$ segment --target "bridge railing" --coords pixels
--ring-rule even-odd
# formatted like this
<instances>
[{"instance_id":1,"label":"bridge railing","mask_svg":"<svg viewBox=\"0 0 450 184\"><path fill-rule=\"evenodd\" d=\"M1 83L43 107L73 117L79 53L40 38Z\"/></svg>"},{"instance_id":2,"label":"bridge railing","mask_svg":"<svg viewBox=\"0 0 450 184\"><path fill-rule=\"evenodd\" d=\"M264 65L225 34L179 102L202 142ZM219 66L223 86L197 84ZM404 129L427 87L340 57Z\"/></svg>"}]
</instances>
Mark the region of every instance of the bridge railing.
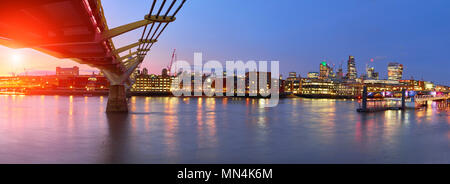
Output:
<instances>
[{"instance_id":1,"label":"bridge railing","mask_svg":"<svg viewBox=\"0 0 450 184\"><path fill-rule=\"evenodd\" d=\"M99 15L100 19L101 17L102 26L104 30L101 31L108 30L110 30L109 29L104 13L103 7L101 1L102 0L97 0L97 11ZM116 50L116 49L112 40L113 39L108 39L106 43L105 41L106 46L109 47L109 48L111 52ZM113 56L117 58L118 58L118 55Z\"/></svg>"}]
</instances>

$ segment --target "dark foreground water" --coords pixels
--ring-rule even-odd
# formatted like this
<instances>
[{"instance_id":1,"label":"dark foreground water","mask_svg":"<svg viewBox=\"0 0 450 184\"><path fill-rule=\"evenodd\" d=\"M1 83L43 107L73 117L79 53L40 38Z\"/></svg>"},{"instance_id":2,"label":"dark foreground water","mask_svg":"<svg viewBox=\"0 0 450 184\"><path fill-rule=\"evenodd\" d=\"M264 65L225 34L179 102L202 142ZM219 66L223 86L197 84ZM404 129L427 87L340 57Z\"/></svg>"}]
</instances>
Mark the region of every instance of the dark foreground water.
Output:
<instances>
[{"instance_id":1,"label":"dark foreground water","mask_svg":"<svg viewBox=\"0 0 450 184\"><path fill-rule=\"evenodd\" d=\"M265 100L236 98L185 98L163 97L133 97L130 101L131 114L106 115L105 111L107 97L24 96L0 96L0 163L450 163L450 111L448 107L441 108L437 103L430 104L425 110L390 111L371 114L359 114L355 112L358 102L339 100L283 99L276 108L260 108L260 103Z\"/></svg>"}]
</instances>

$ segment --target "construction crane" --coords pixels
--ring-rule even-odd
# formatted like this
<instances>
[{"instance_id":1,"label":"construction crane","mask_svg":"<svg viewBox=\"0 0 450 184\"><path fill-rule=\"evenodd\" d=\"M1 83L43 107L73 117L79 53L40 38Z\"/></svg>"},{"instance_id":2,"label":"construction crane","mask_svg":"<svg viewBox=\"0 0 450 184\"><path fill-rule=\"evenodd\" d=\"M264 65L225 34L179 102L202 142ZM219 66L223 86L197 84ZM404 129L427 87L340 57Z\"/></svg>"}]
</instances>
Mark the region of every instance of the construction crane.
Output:
<instances>
[{"instance_id":1,"label":"construction crane","mask_svg":"<svg viewBox=\"0 0 450 184\"><path fill-rule=\"evenodd\" d=\"M171 68L174 60L176 60L176 49L173 50L175 51L173 51L170 63L167 67L168 73L168 75L171 75Z\"/></svg>"}]
</instances>

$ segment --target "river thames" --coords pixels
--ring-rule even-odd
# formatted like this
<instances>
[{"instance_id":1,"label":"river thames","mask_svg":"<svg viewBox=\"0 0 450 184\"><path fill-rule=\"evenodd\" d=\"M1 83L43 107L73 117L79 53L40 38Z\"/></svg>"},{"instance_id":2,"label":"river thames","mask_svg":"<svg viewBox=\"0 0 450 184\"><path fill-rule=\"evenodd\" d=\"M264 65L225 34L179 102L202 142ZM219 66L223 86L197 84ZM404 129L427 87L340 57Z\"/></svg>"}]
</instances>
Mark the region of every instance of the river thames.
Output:
<instances>
[{"instance_id":1,"label":"river thames","mask_svg":"<svg viewBox=\"0 0 450 184\"><path fill-rule=\"evenodd\" d=\"M105 114L107 97L47 96L12 96L2 95L0 99L0 163L270 163L450 163L450 109L434 102L422 110L388 111L361 115L354 110L359 106L356 100L340 100L293 98L281 99L279 105L274 108L260 108L265 99L226 98L130 97L130 114Z\"/></svg>"}]
</instances>

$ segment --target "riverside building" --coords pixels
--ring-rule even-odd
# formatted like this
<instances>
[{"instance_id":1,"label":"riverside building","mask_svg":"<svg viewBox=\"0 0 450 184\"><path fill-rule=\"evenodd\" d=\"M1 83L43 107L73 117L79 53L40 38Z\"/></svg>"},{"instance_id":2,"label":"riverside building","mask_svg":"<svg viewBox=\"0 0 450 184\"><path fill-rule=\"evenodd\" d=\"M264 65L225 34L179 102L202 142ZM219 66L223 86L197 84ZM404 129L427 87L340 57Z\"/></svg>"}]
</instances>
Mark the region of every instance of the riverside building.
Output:
<instances>
[{"instance_id":1,"label":"riverside building","mask_svg":"<svg viewBox=\"0 0 450 184\"><path fill-rule=\"evenodd\" d=\"M135 82L130 90L131 92L146 93L150 92L153 93L169 93L170 91L171 83L174 77L172 76L167 75L167 72L165 71L162 72L162 75L148 74L148 71L145 67L140 73L139 71L137 75L135 78Z\"/></svg>"}]
</instances>

